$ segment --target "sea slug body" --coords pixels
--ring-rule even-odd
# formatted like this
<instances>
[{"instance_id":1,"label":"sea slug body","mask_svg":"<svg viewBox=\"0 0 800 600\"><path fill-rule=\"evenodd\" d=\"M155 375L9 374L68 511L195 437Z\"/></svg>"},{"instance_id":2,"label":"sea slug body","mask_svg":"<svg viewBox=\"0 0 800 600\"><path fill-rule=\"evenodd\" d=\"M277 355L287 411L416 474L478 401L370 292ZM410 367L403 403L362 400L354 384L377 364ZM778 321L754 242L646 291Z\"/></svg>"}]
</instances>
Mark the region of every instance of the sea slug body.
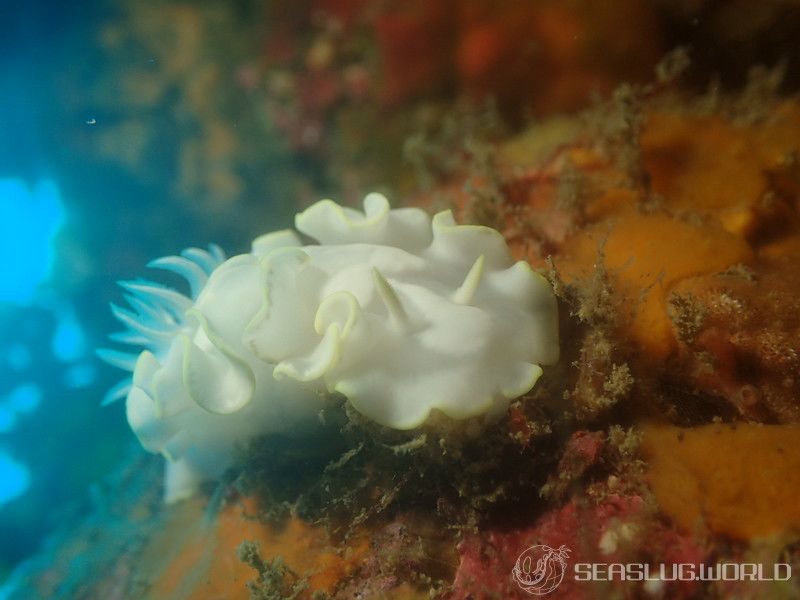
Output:
<instances>
[{"instance_id":1,"label":"sea slug body","mask_svg":"<svg viewBox=\"0 0 800 600\"><path fill-rule=\"evenodd\" d=\"M190 296L147 282L123 283L132 310L112 308L128 330L113 339L145 348L138 355L101 350L102 358L134 373L131 381L111 391L109 400L126 395L128 421L145 448L167 457L166 497L169 502L191 495L200 481L217 477L231 464L236 446L261 433L295 431L312 422L331 392L341 393L361 414L386 427L409 430L424 424L435 409L455 420L503 413L511 400L529 391L542 374L541 365L553 365L559 357L556 302L549 284L525 262L514 262L500 233L487 227L457 225L448 210L431 218L420 208L391 209L385 197L372 193L364 199L364 213L323 200L296 216L296 229L320 243L306 246L292 230L272 232L254 240L251 253L226 259L218 248L185 250L182 256L156 260L150 265L182 273L190 282Z\"/></svg>"}]
</instances>

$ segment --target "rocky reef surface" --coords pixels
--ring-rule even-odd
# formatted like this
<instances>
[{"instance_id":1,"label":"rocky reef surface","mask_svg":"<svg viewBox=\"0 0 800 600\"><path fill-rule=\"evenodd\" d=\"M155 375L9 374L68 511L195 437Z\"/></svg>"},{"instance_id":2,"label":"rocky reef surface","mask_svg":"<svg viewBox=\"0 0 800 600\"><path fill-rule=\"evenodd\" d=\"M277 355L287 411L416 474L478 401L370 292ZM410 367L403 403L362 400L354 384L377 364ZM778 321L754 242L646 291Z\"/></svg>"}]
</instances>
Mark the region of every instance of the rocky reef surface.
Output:
<instances>
[{"instance_id":1,"label":"rocky reef surface","mask_svg":"<svg viewBox=\"0 0 800 600\"><path fill-rule=\"evenodd\" d=\"M130 73L141 112L167 101L172 87L201 126L176 133L181 186L200 193L192 209L218 216L231 209L260 165L252 162L254 134L263 123L314 176L287 186L287 205L302 205L320 189L335 189L348 201L374 185L393 192L393 204L453 210L460 222L489 225L501 231L513 252L547 277L559 300L561 360L489 427L434 419L411 431L394 431L369 422L341 401L320 412L322 428L312 439L267 434L240 451L236 469L192 499L164 506L158 459L136 456L96 492L94 515L58 534L43 553L16 572L13 598L273 599L284 598L526 598L516 573L519 558L531 547L565 548L563 577L547 598L795 598L800 589L800 276L800 100L779 90L785 69L754 69L734 92L712 84L704 93L680 78L692 61L684 51L673 52L655 66L665 42L640 30L659 16L639 2L625 12L637 25L609 23L583 3L544 3L530 14L512 2L491 13L478 2L460 2L456 20L421 5L373 13L373 2L313 2L314 10L275 17L276 26L264 33L264 55L236 63L237 93L259 105L253 127L241 135L220 116L221 97L204 93L221 73L235 70L203 59L196 32L212 38L234 17L204 4L180 8L185 55L153 46L176 62ZM785 581L576 580L571 567L579 563L707 566L730 563L791 566L795 576ZM125 45L126 33L152 40L172 39L152 8L130 8L131 29L109 27L103 39L112 51ZM113 135L90 142L133 168L151 165L145 147L154 141L134 111L128 126L141 143L122 155ZM584 28L601 41L634 39L636 52L614 51L597 64L571 41ZM539 46L526 55L520 23L536 22ZM517 74L534 65L541 69L523 86ZM589 102L592 88L606 93Z\"/></svg>"}]
</instances>

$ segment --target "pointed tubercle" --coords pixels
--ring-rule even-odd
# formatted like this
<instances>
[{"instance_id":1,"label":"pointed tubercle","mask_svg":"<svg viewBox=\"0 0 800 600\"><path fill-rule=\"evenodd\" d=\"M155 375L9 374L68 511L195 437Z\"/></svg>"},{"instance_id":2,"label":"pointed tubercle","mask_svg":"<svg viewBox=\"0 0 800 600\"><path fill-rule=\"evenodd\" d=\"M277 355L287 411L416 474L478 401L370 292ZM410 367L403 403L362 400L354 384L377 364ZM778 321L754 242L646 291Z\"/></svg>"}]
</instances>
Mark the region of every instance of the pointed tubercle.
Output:
<instances>
[{"instance_id":1,"label":"pointed tubercle","mask_svg":"<svg viewBox=\"0 0 800 600\"><path fill-rule=\"evenodd\" d=\"M480 255L468 272L462 284L454 293L451 298L455 303L465 305L470 304L475 294L483 276L485 259L484 255Z\"/></svg>"},{"instance_id":2,"label":"pointed tubercle","mask_svg":"<svg viewBox=\"0 0 800 600\"><path fill-rule=\"evenodd\" d=\"M373 279L377 290L387 309L393 326L397 329L403 331L409 329L410 325L410 320L395 290L380 272L377 268L373 267Z\"/></svg>"}]
</instances>

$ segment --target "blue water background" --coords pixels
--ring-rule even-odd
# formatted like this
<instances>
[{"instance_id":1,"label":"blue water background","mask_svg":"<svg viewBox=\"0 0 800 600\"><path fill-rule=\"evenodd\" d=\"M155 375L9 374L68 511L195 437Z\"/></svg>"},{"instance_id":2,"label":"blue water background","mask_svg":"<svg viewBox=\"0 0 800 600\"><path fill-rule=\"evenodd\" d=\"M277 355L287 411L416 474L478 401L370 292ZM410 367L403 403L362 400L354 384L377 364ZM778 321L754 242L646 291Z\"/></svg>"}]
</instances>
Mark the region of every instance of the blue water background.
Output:
<instances>
[{"instance_id":1,"label":"blue water background","mask_svg":"<svg viewBox=\"0 0 800 600\"><path fill-rule=\"evenodd\" d=\"M88 89L98 80L115 81L96 43L99 24L115 16L114 2L86 1L0 0L0 260L4 261L0 273L0 585L24 559L39 550L50 533L75 521L89 509L91 492L137 444L127 425L122 402L100 409L102 395L125 374L98 361L92 350L107 344L106 335L119 328L110 315L108 302L121 302L122 294L114 282L144 275L144 265L153 258L214 241L233 252L245 250L250 238L240 235L245 221L254 235L270 228L268 224L254 226L247 211L232 211L209 220L173 196L170 163L159 174L144 181L112 161L90 160L73 152L76 142L102 133L111 116L93 105ZM127 61L147 69L154 57L132 54Z\"/></svg>"}]
</instances>

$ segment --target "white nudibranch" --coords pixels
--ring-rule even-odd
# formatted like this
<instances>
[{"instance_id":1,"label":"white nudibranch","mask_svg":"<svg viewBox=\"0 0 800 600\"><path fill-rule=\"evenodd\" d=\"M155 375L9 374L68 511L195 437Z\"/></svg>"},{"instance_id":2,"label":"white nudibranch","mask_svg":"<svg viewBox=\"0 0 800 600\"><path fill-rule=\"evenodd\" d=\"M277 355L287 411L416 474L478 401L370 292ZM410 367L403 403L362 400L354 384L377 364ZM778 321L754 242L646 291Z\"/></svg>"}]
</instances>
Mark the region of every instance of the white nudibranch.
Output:
<instances>
[{"instance_id":1,"label":"white nudibranch","mask_svg":"<svg viewBox=\"0 0 800 600\"><path fill-rule=\"evenodd\" d=\"M359 413L383 426L405 430L423 425L434 410L456 420L503 414L511 400L529 391L543 373L540 365L553 365L559 356L556 300L548 283L524 261L514 262L502 234L488 227L456 225L449 210L431 217L417 207L391 210L384 196L372 193L364 199L364 214L323 199L295 217L296 229L320 243L306 246L292 230L276 231L255 239L251 253L227 259L215 245L208 252L191 247L180 256L157 259L148 266L177 272L189 281L190 296L147 281L121 283L132 311L112 306L113 313L128 329L111 339L144 348L138 355L109 350L98 352L107 362L133 372L133 377L111 390L104 403L126 396L127 419L144 447L167 457L166 498L169 502L191 495L199 482L218 477L233 462L235 447L262 433L296 431L314 420L330 392L340 392Z\"/></svg>"}]
</instances>

